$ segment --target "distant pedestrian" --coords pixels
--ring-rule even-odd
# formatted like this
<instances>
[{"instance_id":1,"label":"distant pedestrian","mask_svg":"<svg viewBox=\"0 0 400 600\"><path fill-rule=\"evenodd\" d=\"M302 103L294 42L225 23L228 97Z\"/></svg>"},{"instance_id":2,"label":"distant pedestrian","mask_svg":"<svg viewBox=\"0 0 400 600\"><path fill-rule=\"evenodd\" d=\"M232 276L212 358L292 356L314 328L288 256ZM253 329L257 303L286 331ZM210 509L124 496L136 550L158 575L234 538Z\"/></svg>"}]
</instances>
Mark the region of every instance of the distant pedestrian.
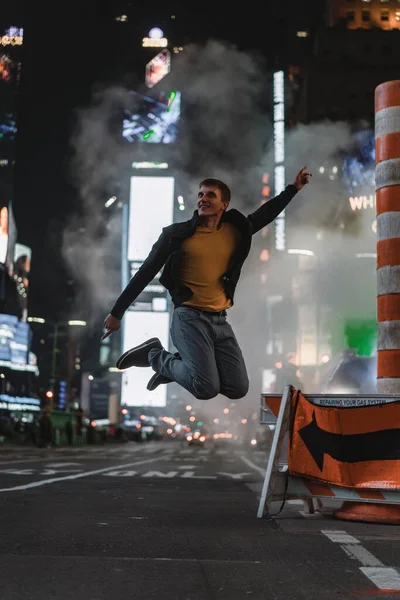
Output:
<instances>
[{"instance_id":1,"label":"distant pedestrian","mask_svg":"<svg viewBox=\"0 0 400 600\"><path fill-rule=\"evenodd\" d=\"M39 443L40 447L50 447L52 443L53 427L52 425L51 414L49 411L44 411L39 419Z\"/></svg>"}]
</instances>

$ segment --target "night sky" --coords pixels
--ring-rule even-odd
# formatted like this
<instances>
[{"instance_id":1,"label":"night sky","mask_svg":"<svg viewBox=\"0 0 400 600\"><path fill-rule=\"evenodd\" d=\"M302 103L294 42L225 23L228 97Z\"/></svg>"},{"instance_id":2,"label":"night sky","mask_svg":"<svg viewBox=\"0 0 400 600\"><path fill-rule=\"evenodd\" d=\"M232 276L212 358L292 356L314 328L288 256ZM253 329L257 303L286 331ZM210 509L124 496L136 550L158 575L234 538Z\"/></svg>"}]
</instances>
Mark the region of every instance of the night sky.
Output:
<instances>
[{"instance_id":1,"label":"night sky","mask_svg":"<svg viewBox=\"0 0 400 600\"><path fill-rule=\"evenodd\" d=\"M102 3L91 0L71 1L67 3L33 2L16 2L3 12L0 19L3 27L10 24L24 26L24 59L22 70L14 211L18 229L18 241L33 247L29 314L52 319L68 316L69 304L76 291L60 254L60 234L69 214L79 210L79 198L71 177L69 141L77 109L89 105L93 85L100 82L120 82L128 72L134 73L140 63L141 38L154 26L160 26L176 46L192 42L201 43L210 38L229 41L243 49L261 52L272 65L282 65L290 56L290 42L296 30L309 28L318 22L323 12L323 0L269 0L262 5L255 2L240 3L237 10L216 8L220 3L206 1L196 4L184 2L109 2ZM128 14L129 24L115 23L117 14ZM261 16L261 8L269 12L268 20Z\"/></svg>"}]
</instances>

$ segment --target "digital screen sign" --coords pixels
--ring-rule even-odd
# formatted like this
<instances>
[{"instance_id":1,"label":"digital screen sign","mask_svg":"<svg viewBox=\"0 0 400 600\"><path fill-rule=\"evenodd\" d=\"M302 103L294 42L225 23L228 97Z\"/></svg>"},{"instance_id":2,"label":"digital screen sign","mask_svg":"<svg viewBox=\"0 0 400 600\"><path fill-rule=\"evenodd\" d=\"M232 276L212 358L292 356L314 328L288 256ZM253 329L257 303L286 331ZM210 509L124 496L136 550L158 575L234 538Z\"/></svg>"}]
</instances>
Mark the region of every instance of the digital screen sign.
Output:
<instances>
[{"instance_id":1,"label":"digital screen sign","mask_svg":"<svg viewBox=\"0 0 400 600\"><path fill-rule=\"evenodd\" d=\"M123 324L123 352L142 343L143 341L152 337L158 337L165 348L168 349L169 345L169 312L149 312L127 311L124 317ZM166 385L160 385L155 390L150 392L146 388L148 381L154 373L152 369L146 368L136 368L123 371L122 378L121 405L143 407L166 407L167 389Z\"/></svg>"},{"instance_id":2,"label":"digital screen sign","mask_svg":"<svg viewBox=\"0 0 400 600\"><path fill-rule=\"evenodd\" d=\"M19 321L16 316L4 314L0 314L0 366L7 367L16 370L37 371L37 366L29 364L29 356L30 328L28 323Z\"/></svg>"},{"instance_id":3,"label":"digital screen sign","mask_svg":"<svg viewBox=\"0 0 400 600\"><path fill-rule=\"evenodd\" d=\"M0 409L24 411L40 411L40 399L32 397L17 397L6 394L0 394Z\"/></svg>"},{"instance_id":4,"label":"digital screen sign","mask_svg":"<svg viewBox=\"0 0 400 600\"><path fill-rule=\"evenodd\" d=\"M342 181L350 195L358 195L364 193L370 193L375 190L375 136L373 130L363 130L355 133L353 137L354 143L348 152L343 156L342 177Z\"/></svg>"},{"instance_id":5,"label":"digital screen sign","mask_svg":"<svg viewBox=\"0 0 400 600\"><path fill-rule=\"evenodd\" d=\"M370 129L357 131L353 135L353 142L349 150L344 153L342 157L342 168L341 175L342 183L348 195L348 199L350 210L357 215L358 223L360 223L360 230L365 233L369 232L369 243L363 250L367 250L372 253L376 253L376 209L375 176L376 161L375 154L375 138L374 131Z\"/></svg>"},{"instance_id":6,"label":"digital screen sign","mask_svg":"<svg viewBox=\"0 0 400 600\"><path fill-rule=\"evenodd\" d=\"M0 264L7 266L10 273L11 274L13 270L15 246L17 233L14 217L11 204L5 205L0 202Z\"/></svg>"},{"instance_id":7,"label":"digital screen sign","mask_svg":"<svg viewBox=\"0 0 400 600\"><path fill-rule=\"evenodd\" d=\"M173 177L155 176L132 176L130 182L128 247L127 260L132 261L145 261L153 245L161 233L162 228L171 224L173 220L174 188L175 181Z\"/></svg>"},{"instance_id":8,"label":"digital screen sign","mask_svg":"<svg viewBox=\"0 0 400 600\"><path fill-rule=\"evenodd\" d=\"M146 65L145 78L146 87L151 88L162 80L165 76L169 74L171 67L171 53L166 49L159 53Z\"/></svg>"},{"instance_id":9,"label":"digital screen sign","mask_svg":"<svg viewBox=\"0 0 400 600\"><path fill-rule=\"evenodd\" d=\"M122 136L129 143L135 143L139 142L167 144L176 142L178 134L178 125L180 120L181 108L181 93L175 90L168 91L161 91L155 98L148 95L142 95L135 92L131 92L131 106L125 108L122 129Z\"/></svg>"},{"instance_id":10,"label":"digital screen sign","mask_svg":"<svg viewBox=\"0 0 400 600\"><path fill-rule=\"evenodd\" d=\"M0 207L6 205L12 200L14 184L14 173L15 151L17 132L17 121L16 117L18 100L18 94L21 66L21 59L23 36L23 30L18 27L8 27L0 37L0 164ZM4 265L4 249L5 241L3 237L2 244L2 261Z\"/></svg>"},{"instance_id":11,"label":"digital screen sign","mask_svg":"<svg viewBox=\"0 0 400 600\"><path fill-rule=\"evenodd\" d=\"M173 210L175 181L174 177L134 176L131 178L128 229L128 245L126 258L128 262L129 278L133 277L149 254L153 245L161 234L162 228L172 223L173 219ZM167 294L165 289L159 282L159 273L154 279L150 282L136 300L132 308L138 310L163 311L167 310ZM152 218L148 219L150 205Z\"/></svg>"}]
</instances>

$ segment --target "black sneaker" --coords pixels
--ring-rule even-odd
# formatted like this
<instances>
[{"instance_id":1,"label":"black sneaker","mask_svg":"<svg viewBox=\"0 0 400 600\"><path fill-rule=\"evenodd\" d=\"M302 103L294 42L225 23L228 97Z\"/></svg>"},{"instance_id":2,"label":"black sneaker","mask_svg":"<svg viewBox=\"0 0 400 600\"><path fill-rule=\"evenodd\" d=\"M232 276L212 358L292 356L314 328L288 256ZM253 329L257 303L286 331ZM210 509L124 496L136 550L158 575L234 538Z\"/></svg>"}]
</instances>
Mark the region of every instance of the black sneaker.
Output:
<instances>
[{"instance_id":1,"label":"black sneaker","mask_svg":"<svg viewBox=\"0 0 400 600\"><path fill-rule=\"evenodd\" d=\"M118 369L123 370L133 366L140 367L149 367L150 365L148 358L149 351L153 349L163 349L163 346L158 338L152 338L141 344L131 349L124 353L117 361L116 366Z\"/></svg>"},{"instance_id":2,"label":"black sneaker","mask_svg":"<svg viewBox=\"0 0 400 600\"><path fill-rule=\"evenodd\" d=\"M147 387L147 390L152 391L156 389L160 384L166 384L172 381L172 380L160 374L156 373L151 377L151 378L148 383L146 387Z\"/></svg>"}]
</instances>

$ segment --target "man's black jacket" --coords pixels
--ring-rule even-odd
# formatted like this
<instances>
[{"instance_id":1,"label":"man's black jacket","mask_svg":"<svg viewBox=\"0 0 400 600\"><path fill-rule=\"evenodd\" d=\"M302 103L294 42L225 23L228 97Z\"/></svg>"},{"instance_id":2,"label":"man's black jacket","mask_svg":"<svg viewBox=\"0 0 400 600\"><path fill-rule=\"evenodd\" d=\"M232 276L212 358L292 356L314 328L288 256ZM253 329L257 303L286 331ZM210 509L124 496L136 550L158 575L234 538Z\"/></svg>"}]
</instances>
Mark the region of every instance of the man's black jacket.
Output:
<instances>
[{"instance_id":1,"label":"man's black jacket","mask_svg":"<svg viewBox=\"0 0 400 600\"><path fill-rule=\"evenodd\" d=\"M169 291L175 308L191 298L193 291L180 281L180 251L183 241L194 234L199 221L197 209L190 220L180 223L175 223L162 229L161 235L153 246L149 255L120 296L110 312L114 317L121 319L127 309L144 289L155 277L160 270L164 268L159 282ZM287 206L298 190L294 185L288 185L282 193L268 201L247 217L235 209L227 210L220 221L230 223L236 228L240 235L238 244L229 263L227 270L222 277L223 285L226 295L232 302L243 264L250 251L252 235L273 221Z\"/></svg>"}]
</instances>

